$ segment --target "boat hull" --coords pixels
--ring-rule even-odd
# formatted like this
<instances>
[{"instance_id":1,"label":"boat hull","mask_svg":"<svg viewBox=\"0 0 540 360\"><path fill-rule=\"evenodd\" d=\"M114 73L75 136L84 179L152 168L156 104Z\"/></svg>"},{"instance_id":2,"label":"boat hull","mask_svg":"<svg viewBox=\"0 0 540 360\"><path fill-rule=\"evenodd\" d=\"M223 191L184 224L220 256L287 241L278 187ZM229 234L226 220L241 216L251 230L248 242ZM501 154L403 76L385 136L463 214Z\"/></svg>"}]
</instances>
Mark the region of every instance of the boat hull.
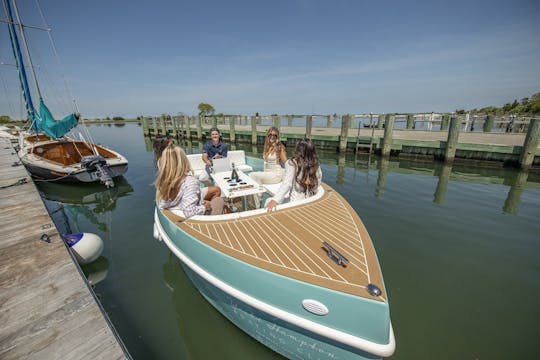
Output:
<instances>
[{"instance_id":1,"label":"boat hull","mask_svg":"<svg viewBox=\"0 0 540 360\"><path fill-rule=\"evenodd\" d=\"M198 290L213 306L238 327L257 340L282 355L292 359L376 359L392 354L395 346L393 333L389 318L388 304L354 296L312 285L258 268L220 252L199 241L184 231L157 209L155 219L157 234L179 259L187 275ZM322 316L310 313L301 306L304 299L318 299L328 304L330 315ZM342 330L352 327L358 328L358 334L353 334Z\"/></svg>"},{"instance_id":2,"label":"boat hull","mask_svg":"<svg viewBox=\"0 0 540 360\"><path fill-rule=\"evenodd\" d=\"M100 180L95 171L88 171L84 169L78 169L74 167L67 167L61 168L53 166L39 165L41 166L35 165L32 162L21 160L28 172L34 177L38 179L47 180L58 182L74 183L81 182L86 183L99 182ZM107 166L111 173L111 177L114 178L122 175L127 172L128 168L127 163L125 164L111 165Z\"/></svg>"},{"instance_id":3,"label":"boat hull","mask_svg":"<svg viewBox=\"0 0 540 360\"><path fill-rule=\"evenodd\" d=\"M181 262L182 268L191 281L205 299L225 317L243 331L271 349L289 359L355 359L359 360L366 359L379 359L381 358L323 338L268 314L248 305L237 298L230 295L210 283L200 276L184 263Z\"/></svg>"}]
</instances>

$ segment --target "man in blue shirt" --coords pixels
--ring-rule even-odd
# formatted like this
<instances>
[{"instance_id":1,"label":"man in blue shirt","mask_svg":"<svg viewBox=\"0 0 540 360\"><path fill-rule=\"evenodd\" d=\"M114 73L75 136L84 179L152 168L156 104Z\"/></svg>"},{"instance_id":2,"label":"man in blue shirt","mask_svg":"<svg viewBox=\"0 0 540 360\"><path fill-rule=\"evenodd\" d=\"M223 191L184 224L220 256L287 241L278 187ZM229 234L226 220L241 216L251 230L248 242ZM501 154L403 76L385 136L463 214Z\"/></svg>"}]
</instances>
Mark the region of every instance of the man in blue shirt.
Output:
<instances>
[{"instance_id":1,"label":"man in blue shirt","mask_svg":"<svg viewBox=\"0 0 540 360\"><path fill-rule=\"evenodd\" d=\"M211 174L212 160L214 159L227 157L227 145L220 140L220 131L216 128L210 129L210 134L211 140L210 140L204 144L203 149L202 158L206 165L205 168L210 178Z\"/></svg>"}]
</instances>

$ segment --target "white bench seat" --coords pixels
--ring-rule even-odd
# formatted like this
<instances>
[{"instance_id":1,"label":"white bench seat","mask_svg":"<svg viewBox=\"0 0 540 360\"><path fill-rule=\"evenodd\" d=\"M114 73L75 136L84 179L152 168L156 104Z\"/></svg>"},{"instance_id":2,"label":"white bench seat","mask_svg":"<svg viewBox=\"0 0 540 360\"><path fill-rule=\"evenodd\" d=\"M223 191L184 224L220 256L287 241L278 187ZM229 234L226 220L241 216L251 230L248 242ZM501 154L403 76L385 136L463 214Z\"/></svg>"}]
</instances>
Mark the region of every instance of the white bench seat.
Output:
<instances>
[{"instance_id":1,"label":"white bench seat","mask_svg":"<svg viewBox=\"0 0 540 360\"><path fill-rule=\"evenodd\" d=\"M228 151L227 156L231 164L234 163L236 168L241 171L247 173L252 171L254 169L252 167L246 164L245 154L244 150L236 150L232 151ZM187 155L189 161L193 170L194 176L200 180L205 177L205 164L202 158L202 154L191 154Z\"/></svg>"}]
</instances>

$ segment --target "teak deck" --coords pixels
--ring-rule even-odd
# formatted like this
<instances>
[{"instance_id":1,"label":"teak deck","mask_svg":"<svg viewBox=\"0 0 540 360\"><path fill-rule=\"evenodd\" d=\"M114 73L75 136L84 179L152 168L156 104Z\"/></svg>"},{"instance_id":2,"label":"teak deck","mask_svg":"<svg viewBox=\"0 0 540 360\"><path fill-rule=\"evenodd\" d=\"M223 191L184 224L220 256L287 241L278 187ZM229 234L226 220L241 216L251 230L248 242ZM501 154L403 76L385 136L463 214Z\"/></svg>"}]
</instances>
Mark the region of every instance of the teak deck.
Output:
<instances>
[{"instance_id":1,"label":"teak deck","mask_svg":"<svg viewBox=\"0 0 540 360\"><path fill-rule=\"evenodd\" d=\"M166 210L165 215L192 236L222 252L253 265L291 278L347 293L380 301L386 301L382 276L372 242L363 224L353 208L338 193L325 184L325 194L314 202L272 212L231 220L208 221L204 220L183 219ZM350 261L345 266L340 265L328 256L323 247L323 242L327 242ZM367 292L368 283L376 284L383 293L375 298Z\"/></svg>"},{"instance_id":2,"label":"teak deck","mask_svg":"<svg viewBox=\"0 0 540 360\"><path fill-rule=\"evenodd\" d=\"M11 166L19 160L8 139L0 139L0 242L0 359L129 359L129 355L123 348L77 268L59 235L32 181L23 166ZM42 233L50 236L50 243L41 240ZM15 186L21 178L28 182Z\"/></svg>"}]
</instances>

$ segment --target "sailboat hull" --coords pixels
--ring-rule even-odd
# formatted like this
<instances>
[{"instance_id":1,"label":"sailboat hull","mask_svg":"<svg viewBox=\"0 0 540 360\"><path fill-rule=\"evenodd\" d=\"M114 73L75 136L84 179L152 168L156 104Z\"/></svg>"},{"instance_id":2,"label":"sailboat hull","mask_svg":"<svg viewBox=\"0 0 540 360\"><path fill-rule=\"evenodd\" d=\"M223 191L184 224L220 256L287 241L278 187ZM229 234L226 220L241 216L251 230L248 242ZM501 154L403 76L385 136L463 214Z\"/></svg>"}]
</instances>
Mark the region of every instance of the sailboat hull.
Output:
<instances>
[{"instance_id":1,"label":"sailboat hull","mask_svg":"<svg viewBox=\"0 0 540 360\"><path fill-rule=\"evenodd\" d=\"M379 275L380 269L374 255L368 247L371 243L367 237L363 239L364 249L356 255L351 254L350 259L358 267L356 256L362 257L368 268L369 278L379 284L383 290L382 296L370 296L363 285L351 283L361 278L352 263L348 268L341 268L325 255L318 241L310 242L314 238L306 232L305 237L296 231L294 222L287 223L284 219L291 218L291 212L298 211L311 218L310 212L327 210L344 200L329 188L325 187L326 193L319 198L294 205L269 215L257 210L240 215L230 214L211 220L211 216L201 216L186 220L174 216L167 210L155 209L155 222L157 235L179 259L187 275L202 295L219 311L242 330L273 350L291 359L376 359L389 356L394 352L395 343L384 286ZM276 239L265 238L272 220L296 233L296 237ZM326 308L326 313L308 310L307 303ZM329 219L323 227L332 228L336 225ZM305 271L302 267L313 269L313 276ZM303 259L298 253L312 253ZM338 243L339 234L335 239L330 239L334 244ZM295 257L295 252L299 262L289 261ZM354 246L355 241L349 244L352 251Z\"/></svg>"},{"instance_id":2,"label":"sailboat hull","mask_svg":"<svg viewBox=\"0 0 540 360\"><path fill-rule=\"evenodd\" d=\"M64 182L77 182L86 183L103 181L102 173L106 172L106 177L113 178L123 175L128 169L128 163L127 159L118 153L100 146L79 141L67 140L57 140L32 136L25 139L25 145L19 152L19 156L23 164L31 175L36 178L46 180ZM85 163L85 159L93 158L96 150L99 157L98 165Z\"/></svg>"}]
</instances>

